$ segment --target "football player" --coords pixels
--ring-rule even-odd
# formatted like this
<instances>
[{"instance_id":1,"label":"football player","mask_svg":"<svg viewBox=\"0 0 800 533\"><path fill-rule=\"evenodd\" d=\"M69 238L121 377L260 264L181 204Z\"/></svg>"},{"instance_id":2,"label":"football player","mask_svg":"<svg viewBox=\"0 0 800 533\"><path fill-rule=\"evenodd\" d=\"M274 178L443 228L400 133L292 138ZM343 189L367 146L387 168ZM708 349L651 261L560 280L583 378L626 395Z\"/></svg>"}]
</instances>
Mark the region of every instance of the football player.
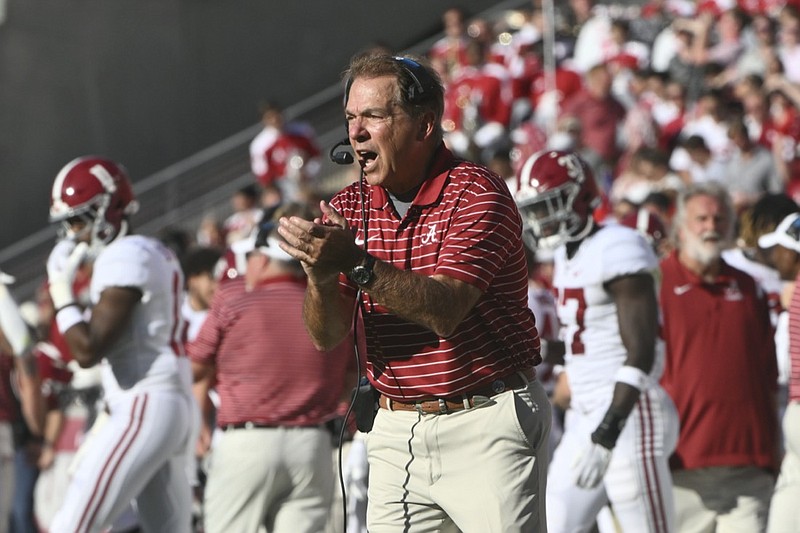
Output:
<instances>
[{"instance_id":1,"label":"football player","mask_svg":"<svg viewBox=\"0 0 800 533\"><path fill-rule=\"evenodd\" d=\"M57 325L77 362L84 368L100 363L107 415L103 426L94 428L62 504L54 519L50 531L100 531L110 526L134 499L137 503L141 525L147 532L190 532L192 495L187 475L198 419L192 394L190 365L183 351L184 324L180 313L183 295L183 275L176 255L157 239L130 234L129 218L138 208L125 168L106 158L89 156L73 160L58 172L52 188L50 220L61 225L61 239L55 246L47 262L50 294L55 308ZM78 307L72 284L76 272L84 261L93 261L90 288L90 317Z\"/></svg>"},{"instance_id":2,"label":"football player","mask_svg":"<svg viewBox=\"0 0 800 533\"><path fill-rule=\"evenodd\" d=\"M574 153L548 150L534 154L522 165L515 199L523 216L525 240L534 249L554 249L554 284L562 339L565 344L565 369L571 391L570 406L566 415L565 430L550 465L546 498L548 530L552 533L590 531L601 508L610 503L622 531L661 533L674 530L674 508L668 459L677 439L678 425L675 407L658 382L663 366L663 353L657 341L659 321L655 277L659 264L651 246L636 230L617 224L599 225L592 214L602 198L589 165Z\"/></svg>"}]
</instances>

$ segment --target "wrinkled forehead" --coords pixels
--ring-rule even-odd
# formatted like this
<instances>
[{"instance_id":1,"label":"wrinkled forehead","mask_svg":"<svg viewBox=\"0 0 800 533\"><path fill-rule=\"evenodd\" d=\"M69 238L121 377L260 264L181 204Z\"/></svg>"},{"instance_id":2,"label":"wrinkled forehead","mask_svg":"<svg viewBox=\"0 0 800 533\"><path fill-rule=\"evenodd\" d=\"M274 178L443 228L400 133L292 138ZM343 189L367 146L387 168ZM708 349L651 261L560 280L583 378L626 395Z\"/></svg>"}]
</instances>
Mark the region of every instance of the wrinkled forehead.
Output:
<instances>
[{"instance_id":1,"label":"wrinkled forehead","mask_svg":"<svg viewBox=\"0 0 800 533\"><path fill-rule=\"evenodd\" d=\"M399 102L399 90L397 82L395 78L391 76L382 76L378 77L358 77L353 80L349 87L345 109L345 113L356 115L370 109L390 109Z\"/></svg>"}]
</instances>

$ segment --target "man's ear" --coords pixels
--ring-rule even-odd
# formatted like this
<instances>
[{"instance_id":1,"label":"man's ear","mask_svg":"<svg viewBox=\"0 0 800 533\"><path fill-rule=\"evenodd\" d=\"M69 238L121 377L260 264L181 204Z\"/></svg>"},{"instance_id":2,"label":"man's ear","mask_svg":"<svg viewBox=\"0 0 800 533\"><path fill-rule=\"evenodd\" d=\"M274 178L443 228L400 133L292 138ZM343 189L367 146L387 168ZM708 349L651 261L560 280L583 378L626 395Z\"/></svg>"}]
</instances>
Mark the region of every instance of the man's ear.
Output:
<instances>
[{"instance_id":1,"label":"man's ear","mask_svg":"<svg viewBox=\"0 0 800 533\"><path fill-rule=\"evenodd\" d=\"M420 119L419 125L418 140L422 141L428 138L434 133L435 129L435 114L430 111L425 113L424 113Z\"/></svg>"}]
</instances>

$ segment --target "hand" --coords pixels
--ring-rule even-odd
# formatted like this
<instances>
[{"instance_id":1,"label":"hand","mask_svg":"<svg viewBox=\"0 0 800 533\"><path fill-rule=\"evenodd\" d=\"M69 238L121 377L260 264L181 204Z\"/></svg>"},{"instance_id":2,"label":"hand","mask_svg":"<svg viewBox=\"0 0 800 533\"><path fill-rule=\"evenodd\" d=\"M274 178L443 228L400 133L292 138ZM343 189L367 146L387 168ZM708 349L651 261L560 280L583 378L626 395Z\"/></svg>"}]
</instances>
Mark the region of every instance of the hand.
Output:
<instances>
[{"instance_id":1,"label":"hand","mask_svg":"<svg viewBox=\"0 0 800 533\"><path fill-rule=\"evenodd\" d=\"M43 471L49 469L53 465L55 457L55 451L53 445L49 444L50 445L43 445L41 451L37 464L38 468Z\"/></svg>"},{"instance_id":2,"label":"hand","mask_svg":"<svg viewBox=\"0 0 800 533\"><path fill-rule=\"evenodd\" d=\"M20 312L19 307L6 286L15 281L14 277L0 271L0 331L9 345L14 356L18 357L22 357L26 355L33 342L29 329Z\"/></svg>"},{"instance_id":3,"label":"hand","mask_svg":"<svg viewBox=\"0 0 800 533\"><path fill-rule=\"evenodd\" d=\"M206 421L203 421L201 425L195 448L195 456L199 459L203 458L210 451L212 442L212 436L213 430Z\"/></svg>"},{"instance_id":4,"label":"hand","mask_svg":"<svg viewBox=\"0 0 800 533\"><path fill-rule=\"evenodd\" d=\"M348 227L346 220L338 212L323 201L320 205L325 221L318 219L314 221L305 220L299 217L284 217L279 220L279 233L286 241L279 244L282 249L296 259L301 261L310 281L317 283L335 282L340 272L346 272L353 268L363 257L363 253L355 242L354 236Z\"/></svg>"},{"instance_id":5,"label":"hand","mask_svg":"<svg viewBox=\"0 0 800 533\"><path fill-rule=\"evenodd\" d=\"M592 442L584 451L577 456L573 465L573 473L575 482L580 488L589 489L596 487L602 480L608 468L610 461L612 451L599 444Z\"/></svg>"},{"instance_id":6,"label":"hand","mask_svg":"<svg viewBox=\"0 0 800 533\"><path fill-rule=\"evenodd\" d=\"M89 247L87 243L83 242L77 244L68 240L63 240L56 244L47 261L47 269L50 295L56 311L75 303L75 298L72 286L78 269L85 258Z\"/></svg>"}]
</instances>

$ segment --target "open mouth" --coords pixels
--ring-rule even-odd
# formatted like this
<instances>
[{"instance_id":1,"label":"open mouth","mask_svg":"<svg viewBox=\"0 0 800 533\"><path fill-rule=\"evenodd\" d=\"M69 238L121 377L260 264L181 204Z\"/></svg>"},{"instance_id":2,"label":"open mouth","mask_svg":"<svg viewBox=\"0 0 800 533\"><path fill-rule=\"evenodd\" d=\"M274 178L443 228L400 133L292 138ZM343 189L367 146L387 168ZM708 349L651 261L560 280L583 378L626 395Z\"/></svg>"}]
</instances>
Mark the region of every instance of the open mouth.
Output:
<instances>
[{"instance_id":1,"label":"open mouth","mask_svg":"<svg viewBox=\"0 0 800 533\"><path fill-rule=\"evenodd\" d=\"M376 152L364 150L357 151L359 162L363 170L367 171L371 169L375 166L375 162L378 156Z\"/></svg>"}]
</instances>

